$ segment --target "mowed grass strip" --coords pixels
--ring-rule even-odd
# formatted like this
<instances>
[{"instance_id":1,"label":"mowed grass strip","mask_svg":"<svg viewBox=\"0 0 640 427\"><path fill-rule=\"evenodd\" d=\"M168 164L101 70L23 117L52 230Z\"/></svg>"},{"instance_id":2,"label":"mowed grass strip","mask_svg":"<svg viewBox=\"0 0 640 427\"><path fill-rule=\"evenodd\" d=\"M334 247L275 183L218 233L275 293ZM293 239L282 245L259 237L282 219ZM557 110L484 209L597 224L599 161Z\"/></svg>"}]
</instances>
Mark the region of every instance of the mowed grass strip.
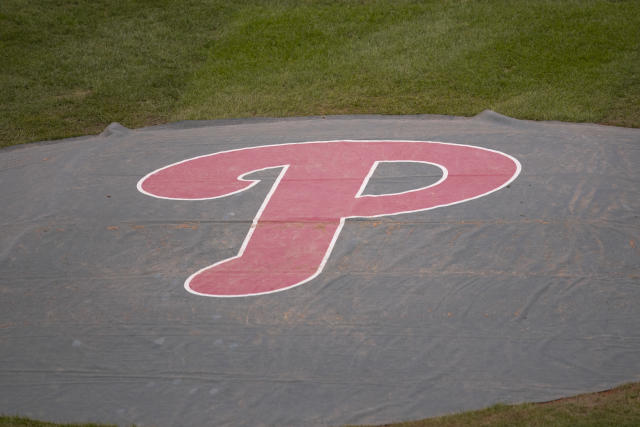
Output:
<instances>
[{"instance_id":1,"label":"mowed grass strip","mask_svg":"<svg viewBox=\"0 0 640 427\"><path fill-rule=\"evenodd\" d=\"M112 120L133 128L175 120L267 116L271 117L357 113L474 115L487 108L516 118L600 123L640 127L640 2L595 0L377 1L250 0L233 2L222 0L149 1L139 0L77 0L73 2L4 0L0 4L0 146L100 132Z\"/></svg>"},{"instance_id":2,"label":"mowed grass strip","mask_svg":"<svg viewBox=\"0 0 640 427\"><path fill-rule=\"evenodd\" d=\"M450 427L473 426L558 426L562 427L589 426L640 426L640 383L632 383L605 392L586 394L541 404L495 405L486 409L424 420L384 425L388 427ZM106 425L88 424L56 424L18 417L6 417L0 417L0 427L107 427Z\"/></svg>"}]
</instances>

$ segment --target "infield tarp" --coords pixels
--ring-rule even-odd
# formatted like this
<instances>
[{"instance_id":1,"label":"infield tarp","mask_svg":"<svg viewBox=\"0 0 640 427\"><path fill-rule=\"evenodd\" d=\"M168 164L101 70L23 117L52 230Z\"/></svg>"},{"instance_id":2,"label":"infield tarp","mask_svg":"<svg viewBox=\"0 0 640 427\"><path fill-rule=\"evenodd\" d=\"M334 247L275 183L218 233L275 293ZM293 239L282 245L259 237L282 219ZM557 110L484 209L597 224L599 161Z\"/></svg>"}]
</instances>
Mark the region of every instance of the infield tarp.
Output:
<instances>
[{"instance_id":1,"label":"infield tarp","mask_svg":"<svg viewBox=\"0 0 640 427\"><path fill-rule=\"evenodd\" d=\"M640 130L593 125L521 121L487 111L471 119L439 116L374 116L185 122L130 131L114 123L101 135L0 150L0 412L57 421L90 421L159 426L245 425L314 426L401 421L484 407L499 402L545 401L640 379ZM269 214L267 202L282 179L282 168L269 168L244 176L262 181L230 196L200 200L179 200L153 197L138 188L141 179L159 168L199 156L254 147L316 141L360 141L435 141L476 147L510 156L521 164L519 176L481 197L428 210L386 216L346 218L320 272L298 287L264 295L230 298L207 297L186 291L184 281L200 269L250 250L245 241L259 213ZM388 162L377 165L361 195L408 194L415 188L436 188L445 170L427 162ZM317 196L334 203L323 191L332 177L318 181ZM340 150L336 150L336 164L346 164ZM268 238L260 249L268 255Z\"/></svg>"}]
</instances>

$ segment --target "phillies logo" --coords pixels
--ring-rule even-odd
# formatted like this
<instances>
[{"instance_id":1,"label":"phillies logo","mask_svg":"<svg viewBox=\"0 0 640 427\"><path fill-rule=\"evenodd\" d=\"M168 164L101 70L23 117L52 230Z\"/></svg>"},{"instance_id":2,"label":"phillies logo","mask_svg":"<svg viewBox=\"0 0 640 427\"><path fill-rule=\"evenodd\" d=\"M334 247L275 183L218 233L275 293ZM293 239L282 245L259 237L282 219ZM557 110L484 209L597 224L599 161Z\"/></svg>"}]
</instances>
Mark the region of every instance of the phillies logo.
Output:
<instances>
[{"instance_id":1,"label":"phillies logo","mask_svg":"<svg viewBox=\"0 0 640 427\"><path fill-rule=\"evenodd\" d=\"M217 262L194 273L185 282L185 289L199 295L221 297L259 295L285 290L306 283L320 274L330 255L346 219L356 217L374 217L422 211L455 204L478 198L503 188L516 178L522 168L516 159L504 153L479 147L437 142L397 141L326 141L253 147L220 152L185 160L151 172L138 182L138 190L153 197L177 200L200 200L222 198L248 189L260 181L244 179L245 175L265 169L280 168L280 173L257 213L237 255ZM416 162L438 166L442 171L442 177L432 185L398 193L378 195L362 194L377 165L382 162Z\"/></svg>"}]
</instances>

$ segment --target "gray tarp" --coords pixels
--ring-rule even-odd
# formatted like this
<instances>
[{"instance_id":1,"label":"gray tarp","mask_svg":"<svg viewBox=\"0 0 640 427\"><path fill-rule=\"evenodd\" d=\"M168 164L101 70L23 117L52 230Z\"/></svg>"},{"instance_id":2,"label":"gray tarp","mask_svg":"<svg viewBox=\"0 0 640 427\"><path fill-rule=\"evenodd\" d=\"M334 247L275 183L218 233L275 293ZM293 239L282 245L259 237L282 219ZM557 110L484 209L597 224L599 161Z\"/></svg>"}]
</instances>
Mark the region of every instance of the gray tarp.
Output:
<instances>
[{"instance_id":1,"label":"gray tarp","mask_svg":"<svg viewBox=\"0 0 640 427\"><path fill-rule=\"evenodd\" d=\"M374 116L186 122L131 131L114 124L99 136L30 145L0 151L0 412L59 421L93 421L145 425L333 425L345 423L377 423L434 416L504 402L541 401L597 390L640 379L640 130L604 126L522 121L487 112L470 119L439 116ZM243 147L307 141L342 139L378 139L440 141L479 146L508 153L522 162L522 174L506 188L476 200L424 212L369 219L348 219L323 272L309 283L281 293L243 298L209 298L186 293L182 282L197 269L237 254L253 219L274 182L278 171L257 172L262 181L247 191L223 199L198 201L163 200L146 196L135 189L139 179L153 170L191 157ZM367 191L385 193L419 187L438 178L437 168L388 166L374 174Z\"/></svg>"}]
</instances>

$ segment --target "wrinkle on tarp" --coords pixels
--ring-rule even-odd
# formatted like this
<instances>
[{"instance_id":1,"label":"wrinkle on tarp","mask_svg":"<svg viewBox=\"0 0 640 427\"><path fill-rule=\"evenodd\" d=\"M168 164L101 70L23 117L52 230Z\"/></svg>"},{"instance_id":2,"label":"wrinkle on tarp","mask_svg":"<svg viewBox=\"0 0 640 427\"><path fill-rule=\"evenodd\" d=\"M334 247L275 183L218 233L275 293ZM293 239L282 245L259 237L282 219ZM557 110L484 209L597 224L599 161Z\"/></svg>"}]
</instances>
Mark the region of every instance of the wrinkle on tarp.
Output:
<instances>
[{"instance_id":1,"label":"wrinkle on tarp","mask_svg":"<svg viewBox=\"0 0 640 427\"><path fill-rule=\"evenodd\" d=\"M640 130L595 125L521 121L488 111L470 119L445 116L359 116L183 122L134 130L112 123L102 135L0 150L0 411L55 421L88 421L159 426L242 425L328 425L378 423L428 417L505 402L545 401L640 380L640 203ZM522 174L505 188L476 200L423 212L367 219L348 219L321 274L302 286L275 294L248 298L205 298L185 292L184 281L193 271L237 254L266 195L278 176L278 171L264 171L247 176L262 181L247 191L219 200L186 201L154 199L137 192L136 182L153 170L192 157L244 147L321 140L349 139L440 141L485 147L512 155L522 163ZM427 185L441 177L437 166L382 163L364 193L389 193Z\"/></svg>"}]
</instances>

